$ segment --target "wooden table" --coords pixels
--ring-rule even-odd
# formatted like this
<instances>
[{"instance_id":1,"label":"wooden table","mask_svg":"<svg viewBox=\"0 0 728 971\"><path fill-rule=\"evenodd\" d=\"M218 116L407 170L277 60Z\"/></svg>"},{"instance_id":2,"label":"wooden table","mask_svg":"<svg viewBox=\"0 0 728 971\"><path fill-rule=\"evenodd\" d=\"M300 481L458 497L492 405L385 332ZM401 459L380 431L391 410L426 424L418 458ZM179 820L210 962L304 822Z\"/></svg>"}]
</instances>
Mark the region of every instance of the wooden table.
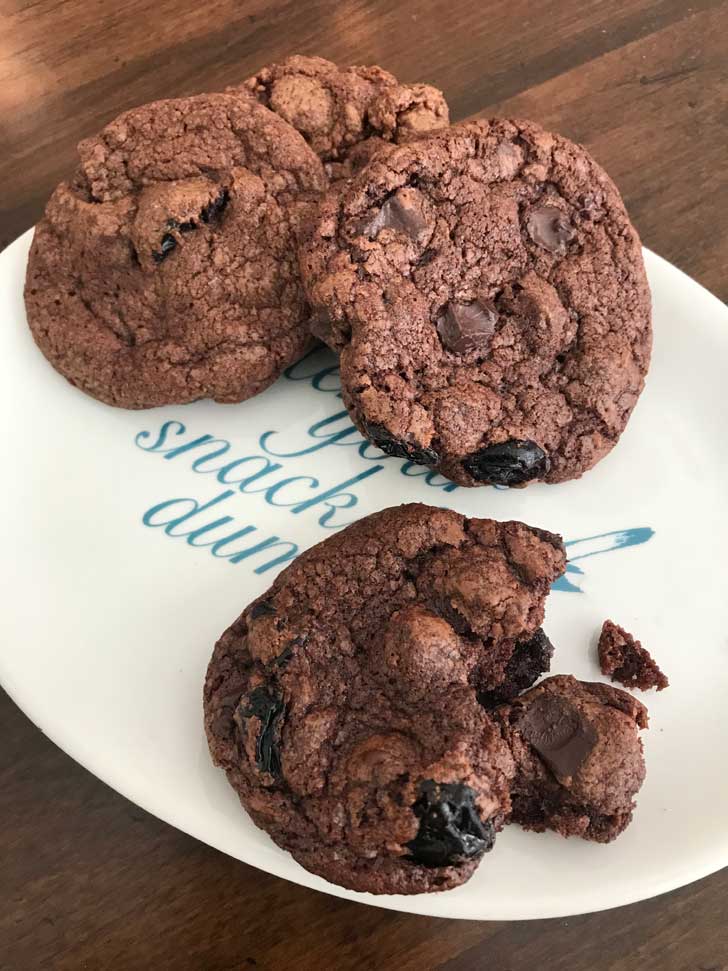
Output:
<instances>
[{"instance_id":1,"label":"wooden table","mask_svg":"<svg viewBox=\"0 0 728 971\"><path fill-rule=\"evenodd\" d=\"M36 221L54 184L72 169L75 143L130 105L161 97L220 88L295 50L353 63L379 63L406 80L428 80L446 91L455 120L476 114L504 113L531 117L588 145L618 183L645 242L724 299L728 298L728 111L728 0L630 0L618 4L588 0L399 0L105 0L0 0L0 245L5 245ZM493 971L728 971L728 870L656 900L601 914L531 923L473 923L406 916L346 902L296 887L225 857L142 812L64 756L2 694L0 717L0 969L158 969L221 971L251 969L486 969Z\"/></svg>"}]
</instances>

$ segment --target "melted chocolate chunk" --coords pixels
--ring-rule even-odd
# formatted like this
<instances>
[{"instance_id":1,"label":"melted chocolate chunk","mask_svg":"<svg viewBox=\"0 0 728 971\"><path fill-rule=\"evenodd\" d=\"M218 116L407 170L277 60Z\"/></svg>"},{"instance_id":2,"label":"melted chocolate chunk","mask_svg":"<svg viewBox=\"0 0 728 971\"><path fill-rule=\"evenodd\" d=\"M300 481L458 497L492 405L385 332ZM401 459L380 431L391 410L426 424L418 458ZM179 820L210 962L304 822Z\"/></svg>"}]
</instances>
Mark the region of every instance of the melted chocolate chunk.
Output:
<instances>
[{"instance_id":1,"label":"melted chocolate chunk","mask_svg":"<svg viewBox=\"0 0 728 971\"><path fill-rule=\"evenodd\" d=\"M458 355L474 349L487 350L498 319L498 313L493 303L485 301L475 301L467 304L449 302L444 314L437 320L437 329L444 347Z\"/></svg>"},{"instance_id":2,"label":"melted chocolate chunk","mask_svg":"<svg viewBox=\"0 0 728 971\"><path fill-rule=\"evenodd\" d=\"M419 797L413 806L413 811L420 821L419 829L415 838L406 844L411 854L406 858L425 867L441 867L454 865L463 860L478 857L492 848L496 839L492 821L482 822L475 807L475 793L469 786L457 783L441 784L429 780L422 783Z\"/></svg>"},{"instance_id":3,"label":"melted chocolate chunk","mask_svg":"<svg viewBox=\"0 0 728 971\"><path fill-rule=\"evenodd\" d=\"M596 733L591 725L574 706L560 698L543 694L527 707L517 724L517 728L521 735L534 749L557 778L561 780L573 777L592 751L597 741Z\"/></svg>"},{"instance_id":4,"label":"melted chocolate chunk","mask_svg":"<svg viewBox=\"0 0 728 971\"><path fill-rule=\"evenodd\" d=\"M515 439L483 448L469 456L463 462L464 470L477 481L498 485L512 486L527 482L547 473L550 465L547 455L537 444L531 441Z\"/></svg>"},{"instance_id":5,"label":"melted chocolate chunk","mask_svg":"<svg viewBox=\"0 0 728 971\"><path fill-rule=\"evenodd\" d=\"M171 251L175 249L177 245L177 241L174 236L169 233L165 233L162 237L159 251L152 251L152 257L155 263L161 263L168 256Z\"/></svg>"},{"instance_id":6,"label":"melted chocolate chunk","mask_svg":"<svg viewBox=\"0 0 728 971\"><path fill-rule=\"evenodd\" d=\"M256 762L261 771L269 773L276 777L280 777L281 771L281 762L277 734L277 724L284 710L284 706L281 700L272 694L265 687L261 686L254 689L248 697L246 707L242 701L239 711L241 719L255 717L260 721L261 725L256 742Z\"/></svg>"},{"instance_id":7,"label":"melted chocolate chunk","mask_svg":"<svg viewBox=\"0 0 728 971\"><path fill-rule=\"evenodd\" d=\"M553 205L544 205L534 209L529 213L527 221L528 232L535 243L553 253L563 254L566 250L566 245L575 233L565 213Z\"/></svg>"},{"instance_id":8,"label":"melted chocolate chunk","mask_svg":"<svg viewBox=\"0 0 728 971\"><path fill-rule=\"evenodd\" d=\"M478 700L484 707L489 708L511 700L531 686L542 674L549 671L554 648L544 631L540 627L530 639L518 642L505 669L502 683L492 690L478 693Z\"/></svg>"},{"instance_id":9,"label":"melted chocolate chunk","mask_svg":"<svg viewBox=\"0 0 728 971\"><path fill-rule=\"evenodd\" d=\"M413 188L403 188L385 200L379 211L370 219L363 223L360 232L370 238L375 238L383 229L390 229L405 234L414 240L427 226L427 221L424 214L422 194Z\"/></svg>"},{"instance_id":10,"label":"melted chocolate chunk","mask_svg":"<svg viewBox=\"0 0 728 971\"><path fill-rule=\"evenodd\" d=\"M422 447L394 438L383 426L376 424L367 424L365 431L367 438L387 455L406 459L417 464L429 466L435 465L439 460L439 456L435 449L428 447Z\"/></svg>"}]
</instances>

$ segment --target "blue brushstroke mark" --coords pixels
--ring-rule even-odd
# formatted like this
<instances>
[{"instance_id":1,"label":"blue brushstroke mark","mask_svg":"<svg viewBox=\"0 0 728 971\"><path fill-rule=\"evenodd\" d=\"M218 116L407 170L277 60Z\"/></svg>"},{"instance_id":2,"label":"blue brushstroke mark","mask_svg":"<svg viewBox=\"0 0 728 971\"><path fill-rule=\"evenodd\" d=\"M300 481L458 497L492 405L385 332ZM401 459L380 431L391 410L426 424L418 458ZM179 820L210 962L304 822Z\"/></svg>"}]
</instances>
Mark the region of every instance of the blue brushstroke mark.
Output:
<instances>
[{"instance_id":1,"label":"blue brushstroke mark","mask_svg":"<svg viewBox=\"0 0 728 971\"><path fill-rule=\"evenodd\" d=\"M643 526L614 531L573 540L566 541L565 545L569 559L566 568L566 574L576 574L584 575L584 570L574 562L596 555L646 543L651 539L655 532L652 528ZM552 585L553 590L572 592L583 592L581 588L571 581L565 574Z\"/></svg>"}]
</instances>

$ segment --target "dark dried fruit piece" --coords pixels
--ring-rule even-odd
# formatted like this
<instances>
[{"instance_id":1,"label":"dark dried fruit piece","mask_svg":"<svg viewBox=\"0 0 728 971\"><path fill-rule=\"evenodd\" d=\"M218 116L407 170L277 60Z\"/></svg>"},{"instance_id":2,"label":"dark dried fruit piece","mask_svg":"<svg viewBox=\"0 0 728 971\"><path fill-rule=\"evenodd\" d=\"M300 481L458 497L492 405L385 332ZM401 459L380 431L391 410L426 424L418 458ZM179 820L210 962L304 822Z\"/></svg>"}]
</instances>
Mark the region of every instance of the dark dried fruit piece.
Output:
<instances>
[{"instance_id":1,"label":"dark dried fruit piece","mask_svg":"<svg viewBox=\"0 0 728 971\"><path fill-rule=\"evenodd\" d=\"M257 619L262 616L275 614L277 609L268 601L261 601L254 605L250 612L250 619L253 620Z\"/></svg>"},{"instance_id":2,"label":"dark dried fruit piece","mask_svg":"<svg viewBox=\"0 0 728 971\"><path fill-rule=\"evenodd\" d=\"M554 649L549 639L540 627L530 639L518 642L505 669L502 683L492 690L479 693L478 700L484 707L489 708L511 700L534 684L540 675L549 671Z\"/></svg>"},{"instance_id":3,"label":"dark dried fruit piece","mask_svg":"<svg viewBox=\"0 0 728 971\"><path fill-rule=\"evenodd\" d=\"M247 705L242 701L239 711L240 717L244 719L252 717L259 719L261 725L256 742L256 762L261 771L269 773L276 777L280 777L281 771L281 762L277 734L277 724L284 710L284 706L281 700L269 692L267 688L261 686L254 689L247 698Z\"/></svg>"},{"instance_id":4,"label":"dark dried fruit piece","mask_svg":"<svg viewBox=\"0 0 728 971\"><path fill-rule=\"evenodd\" d=\"M215 199L202 208L200 215L201 220L206 224L217 218L223 212L227 205L230 197L229 190L224 187Z\"/></svg>"},{"instance_id":5,"label":"dark dried fruit piece","mask_svg":"<svg viewBox=\"0 0 728 971\"><path fill-rule=\"evenodd\" d=\"M439 462L439 455L435 449L428 447L422 447L394 438L383 425L365 423L365 433L367 438L387 455L406 459L417 464L433 466Z\"/></svg>"},{"instance_id":6,"label":"dark dried fruit piece","mask_svg":"<svg viewBox=\"0 0 728 971\"><path fill-rule=\"evenodd\" d=\"M421 784L419 797L413 806L413 813L421 820L417 836L407 844L410 854L407 859L426 867L440 867L454 865L463 860L478 857L493 848L495 833L492 821L482 822L475 807L475 793L469 786L458 783L439 784L429 779Z\"/></svg>"},{"instance_id":7,"label":"dark dried fruit piece","mask_svg":"<svg viewBox=\"0 0 728 971\"><path fill-rule=\"evenodd\" d=\"M177 241L174 236L169 233L162 235L160 249L161 250L152 252L152 257L155 263L161 263L168 255L171 251L175 249L177 245Z\"/></svg>"},{"instance_id":8,"label":"dark dried fruit piece","mask_svg":"<svg viewBox=\"0 0 728 971\"><path fill-rule=\"evenodd\" d=\"M508 441L483 448L469 456L463 461L464 470L477 481L498 485L511 486L521 484L540 477L548 472L550 463L545 452L534 441L513 439Z\"/></svg>"}]
</instances>

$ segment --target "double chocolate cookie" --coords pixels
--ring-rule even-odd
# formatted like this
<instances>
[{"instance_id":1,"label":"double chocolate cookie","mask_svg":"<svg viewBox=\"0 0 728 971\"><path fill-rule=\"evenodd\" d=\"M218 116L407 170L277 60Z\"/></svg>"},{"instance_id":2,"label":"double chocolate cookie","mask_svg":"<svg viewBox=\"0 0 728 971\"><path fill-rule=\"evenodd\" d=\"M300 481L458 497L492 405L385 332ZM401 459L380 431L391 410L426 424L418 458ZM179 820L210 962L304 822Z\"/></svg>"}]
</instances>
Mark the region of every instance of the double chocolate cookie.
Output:
<instances>
[{"instance_id":1,"label":"double chocolate cookie","mask_svg":"<svg viewBox=\"0 0 728 971\"><path fill-rule=\"evenodd\" d=\"M222 767L254 821L306 868L348 888L376 893L412 893L446 889L467 881L510 811L509 786L515 768L507 744L476 695L493 690L508 694L507 679L515 674L524 688L524 672L508 666L514 656L537 656L538 650L524 646L537 639L549 586L565 567L564 550L558 537L520 524L467 519L451 511L410 504L371 515L306 552L280 574L268 592L244 611L217 643L208 670L204 694L205 722L212 758ZM526 681L543 670L533 663Z\"/></svg>"},{"instance_id":2,"label":"double chocolate cookie","mask_svg":"<svg viewBox=\"0 0 728 971\"><path fill-rule=\"evenodd\" d=\"M295 129L252 99L225 95L204 95L149 104L124 114L79 147L80 165L73 181L58 186L35 233L28 267L25 296L29 323L36 341L51 364L74 384L106 403L134 409L210 397L225 402L238 402L264 389L310 346L306 307L296 257L297 235L327 181L320 161Z\"/></svg>"},{"instance_id":3,"label":"double chocolate cookie","mask_svg":"<svg viewBox=\"0 0 728 971\"><path fill-rule=\"evenodd\" d=\"M647 727L648 720L646 708L628 693L606 684L581 682L570 676L556 676L547 679L495 713L516 763L516 773L512 786L512 820L529 829L540 831L552 829L564 836L574 835L599 842L609 842L622 832L631 820L635 797L646 775L639 730Z\"/></svg>"},{"instance_id":4,"label":"double chocolate cookie","mask_svg":"<svg viewBox=\"0 0 728 971\"><path fill-rule=\"evenodd\" d=\"M323 58L295 55L278 64L265 67L239 87L227 90L249 93L299 131L311 147L326 164L329 174L336 180L358 169L383 144L401 142L431 130L446 127L450 118L443 93L428 84L402 84L390 73L377 66L341 67Z\"/></svg>"},{"instance_id":5,"label":"double chocolate cookie","mask_svg":"<svg viewBox=\"0 0 728 971\"><path fill-rule=\"evenodd\" d=\"M315 332L340 354L344 400L359 431L386 452L435 468L460 485L520 485L537 479L552 483L579 476L603 457L618 440L642 390L651 350L650 297L638 238L613 183L583 148L534 124L496 119L457 127L415 140L376 157L346 185L330 192L300 253L304 280L318 321Z\"/></svg>"}]
</instances>

